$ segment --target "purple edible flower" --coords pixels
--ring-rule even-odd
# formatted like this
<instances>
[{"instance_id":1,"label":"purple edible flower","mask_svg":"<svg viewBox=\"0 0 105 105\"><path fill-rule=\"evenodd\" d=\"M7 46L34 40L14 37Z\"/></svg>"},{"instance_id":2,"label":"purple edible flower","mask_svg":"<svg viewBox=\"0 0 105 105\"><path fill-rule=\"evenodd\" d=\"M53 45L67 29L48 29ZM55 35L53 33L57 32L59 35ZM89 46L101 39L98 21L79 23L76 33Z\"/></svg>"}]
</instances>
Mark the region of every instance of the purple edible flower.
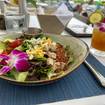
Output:
<instances>
[{"instance_id":1,"label":"purple edible flower","mask_svg":"<svg viewBox=\"0 0 105 105\"><path fill-rule=\"evenodd\" d=\"M19 58L19 59L23 58L21 59L28 59L28 57L27 53L23 52L19 50L14 50L11 52L11 56L15 56Z\"/></svg>"},{"instance_id":2,"label":"purple edible flower","mask_svg":"<svg viewBox=\"0 0 105 105\"><path fill-rule=\"evenodd\" d=\"M4 54L0 54L0 61L3 60L9 60L10 57Z\"/></svg>"},{"instance_id":3,"label":"purple edible flower","mask_svg":"<svg viewBox=\"0 0 105 105\"><path fill-rule=\"evenodd\" d=\"M1 75L5 74L11 70L11 67L7 66L5 66L1 68L0 71L0 75Z\"/></svg>"},{"instance_id":4,"label":"purple edible flower","mask_svg":"<svg viewBox=\"0 0 105 105\"><path fill-rule=\"evenodd\" d=\"M105 23L101 23L99 27L99 30L103 32L105 32Z\"/></svg>"},{"instance_id":5,"label":"purple edible flower","mask_svg":"<svg viewBox=\"0 0 105 105\"><path fill-rule=\"evenodd\" d=\"M16 69L17 70L20 72L25 72L29 67L30 66L28 61L24 59L18 59L14 64L14 66Z\"/></svg>"},{"instance_id":6,"label":"purple edible flower","mask_svg":"<svg viewBox=\"0 0 105 105\"><path fill-rule=\"evenodd\" d=\"M103 32L105 32L105 27L100 27L99 30Z\"/></svg>"},{"instance_id":7,"label":"purple edible flower","mask_svg":"<svg viewBox=\"0 0 105 105\"><path fill-rule=\"evenodd\" d=\"M15 67L17 71L22 72L24 72L28 70L30 66L28 61L28 57L27 53L17 50L13 50L10 54L11 55L6 55L0 54L0 65L4 64L2 65L4 65L0 70L0 75L6 74L7 72L11 71L13 67Z\"/></svg>"}]
</instances>

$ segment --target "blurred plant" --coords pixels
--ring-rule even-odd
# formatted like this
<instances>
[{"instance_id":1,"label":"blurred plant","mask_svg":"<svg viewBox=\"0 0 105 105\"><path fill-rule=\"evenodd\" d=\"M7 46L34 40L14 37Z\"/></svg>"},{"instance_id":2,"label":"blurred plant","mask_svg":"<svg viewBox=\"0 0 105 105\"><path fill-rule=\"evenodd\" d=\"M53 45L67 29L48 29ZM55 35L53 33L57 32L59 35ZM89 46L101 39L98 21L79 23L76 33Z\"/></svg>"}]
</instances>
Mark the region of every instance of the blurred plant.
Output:
<instances>
[{"instance_id":1,"label":"blurred plant","mask_svg":"<svg viewBox=\"0 0 105 105\"><path fill-rule=\"evenodd\" d=\"M98 5L103 5L102 1L100 0L98 1L96 1L95 4Z\"/></svg>"},{"instance_id":2,"label":"blurred plant","mask_svg":"<svg viewBox=\"0 0 105 105\"><path fill-rule=\"evenodd\" d=\"M36 1L38 0L25 0L28 2L26 3L31 3L32 5L36 7ZM19 1L20 0L9 0L10 2L11 3L17 5L18 5Z\"/></svg>"},{"instance_id":3,"label":"blurred plant","mask_svg":"<svg viewBox=\"0 0 105 105\"><path fill-rule=\"evenodd\" d=\"M27 2L32 4L32 5L36 7L36 0L27 0Z\"/></svg>"},{"instance_id":4,"label":"blurred plant","mask_svg":"<svg viewBox=\"0 0 105 105\"><path fill-rule=\"evenodd\" d=\"M74 0L74 2L79 3L83 3L87 0Z\"/></svg>"}]
</instances>

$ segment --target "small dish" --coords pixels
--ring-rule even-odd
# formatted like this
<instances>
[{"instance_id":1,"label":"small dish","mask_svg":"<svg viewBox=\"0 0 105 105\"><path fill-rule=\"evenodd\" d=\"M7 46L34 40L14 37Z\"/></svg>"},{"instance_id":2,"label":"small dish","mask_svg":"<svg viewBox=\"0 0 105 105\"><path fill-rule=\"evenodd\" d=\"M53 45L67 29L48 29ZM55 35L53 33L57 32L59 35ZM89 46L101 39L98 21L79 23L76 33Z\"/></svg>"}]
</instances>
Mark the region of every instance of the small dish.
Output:
<instances>
[{"instance_id":1,"label":"small dish","mask_svg":"<svg viewBox=\"0 0 105 105\"><path fill-rule=\"evenodd\" d=\"M24 36L24 37L29 38L34 37L32 36L38 35L42 33L42 30L37 28L30 28L32 27L25 29L22 31Z\"/></svg>"}]
</instances>

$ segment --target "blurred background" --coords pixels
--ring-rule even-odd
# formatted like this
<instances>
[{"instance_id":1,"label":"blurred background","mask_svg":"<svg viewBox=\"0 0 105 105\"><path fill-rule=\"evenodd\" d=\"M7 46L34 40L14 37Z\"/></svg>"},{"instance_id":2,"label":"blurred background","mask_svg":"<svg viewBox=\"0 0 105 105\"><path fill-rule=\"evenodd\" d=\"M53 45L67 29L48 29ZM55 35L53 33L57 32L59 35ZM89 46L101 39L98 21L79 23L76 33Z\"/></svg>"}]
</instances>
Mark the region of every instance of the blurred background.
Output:
<instances>
[{"instance_id":1,"label":"blurred background","mask_svg":"<svg viewBox=\"0 0 105 105\"><path fill-rule=\"evenodd\" d=\"M1 15L0 19L1 26L0 24L0 29L6 29L10 31L11 29L13 32L13 27L17 32L17 28L19 30L24 28L29 26L29 22L30 15L52 15L57 17L64 26L66 26L70 19L74 16L79 19L89 24L89 20L88 22L89 17L91 14L92 13L96 11L105 13L105 0L0 0L0 13ZM1 19L4 17L5 21ZM61 27L62 29L65 27ZM45 19L48 20L48 18ZM52 23L51 24L54 23L50 21ZM47 27L51 26L50 24L49 26ZM41 25L43 24L42 22ZM45 21L44 19L43 21ZM4 26L3 24L4 22Z\"/></svg>"}]
</instances>

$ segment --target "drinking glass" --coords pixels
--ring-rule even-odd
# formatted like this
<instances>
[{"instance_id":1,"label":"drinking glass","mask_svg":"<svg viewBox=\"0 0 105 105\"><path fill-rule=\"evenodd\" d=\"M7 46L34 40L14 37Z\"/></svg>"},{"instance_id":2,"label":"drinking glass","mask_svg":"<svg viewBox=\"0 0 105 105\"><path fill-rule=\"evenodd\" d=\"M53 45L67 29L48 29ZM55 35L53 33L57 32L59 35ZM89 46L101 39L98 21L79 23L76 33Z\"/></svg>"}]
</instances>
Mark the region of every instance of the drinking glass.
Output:
<instances>
[{"instance_id":1,"label":"drinking glass","mask_svg":"<svg viewBox=\"0 0 105 105\"><path fill-rule=\"evenodd\" d=\"M59 6L60 2L59 0L39 0L39 6L40 4L43 8L43 5L45 7L44 10L45 14L52 14L56 11ZM62 1L63 0L61 0L61 1Z\"/></svg>"},{"instance_id":2,"label":"drinking glass","mask_svg":"<svg viewBox=\"0 0 105 105\"><path fill-rule=\"evenodd\" d=\"M25 15L17 14L9 14L5 16L5 18L6 30L10 32L11 30L13 32L14 31L18 32L24 29L22 28L25 28Z\"/></svg>"},{"instance_id":3,"label":"drinking glass","mask_svg":"<svg viewBox=\"0 0 105 105\"><path fill-rule=\"evenodd\" d=\"M21 32L25 27L26 29L26 18L25 14L20 13L19 10L19 6L18 5L12 6L8 6L7 4L5 14L5 21L6 31L11 32Z\"/></svg>"},{"instance_id":4,"label":"drinking glass","mask_svg":"<svg viewBox=\"0 0 105 105\"><path fill-rule=\"evenodd\" d=\"M91 47L90 51L94 54L100 56L105 56L105 23L98 23L100 24L96 24L94 27L93 34L92 36Z\"/></svg>"}]
</instances>

